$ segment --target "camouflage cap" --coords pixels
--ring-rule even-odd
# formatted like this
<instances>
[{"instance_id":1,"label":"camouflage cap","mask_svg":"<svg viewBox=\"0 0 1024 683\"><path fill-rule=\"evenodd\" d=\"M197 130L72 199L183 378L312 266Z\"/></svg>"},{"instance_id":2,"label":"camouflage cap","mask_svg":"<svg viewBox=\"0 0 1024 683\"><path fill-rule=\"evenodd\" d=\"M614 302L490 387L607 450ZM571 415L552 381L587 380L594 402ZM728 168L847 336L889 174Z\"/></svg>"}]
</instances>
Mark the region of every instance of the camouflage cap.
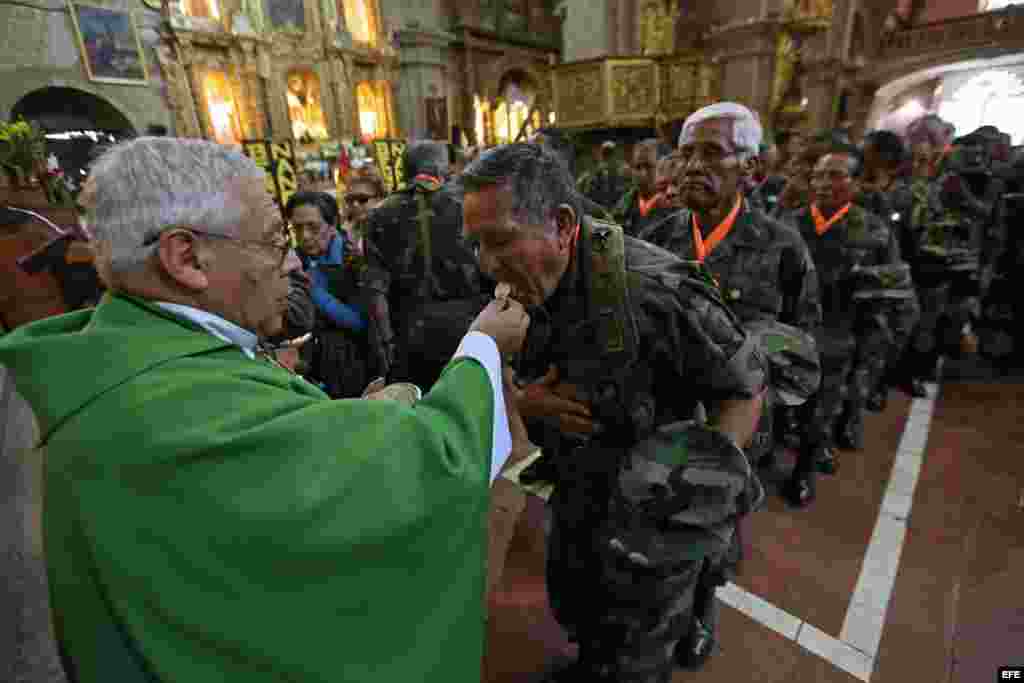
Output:
<instances>
[{"instance_id":1,"label":"camouflage cap","mask_svg":"<svg viewBox=\"0 0 1024 683\"><path fill-rule=\"evenodd\" d=\"M916 294L909 264L905 263L898 263L854 268L850 275L854 301L890 299L907 300L915 298Z\"/></svg>"},{"instance_id":2,"label":"camouflage cap","mask_svg":"<svg viewBox=\"0 0 1024 683\"><path fill-rule=\"evenodd\" d=\"M776 320L764 319L745 324L746 332L756 339L759 347L768 364L770 385L782 403L789 406L801 405L818 390L821 379L821 368L819 355L814 337L801 329L781 323Z\"/></svg>"},{"instance_id":3,"label":"camouflage cap","mask_svg":"<svg viewBox=\"0 0 1024 683\"><path fill-rule=\"evenodd\" d=\"M723 434L694 420L660 426L650 437L631 448L628 467L622 468L618 482L618 494L625 514L619 518L613 513L605 544L608 551L627 564L654 571L676 567L682 562L698 560L724 551L731 538L735 518L742 513L744 495L751 486L756 487L755 496L763 498L763 491L743 452Z\"/></svg>"}]
</instances>

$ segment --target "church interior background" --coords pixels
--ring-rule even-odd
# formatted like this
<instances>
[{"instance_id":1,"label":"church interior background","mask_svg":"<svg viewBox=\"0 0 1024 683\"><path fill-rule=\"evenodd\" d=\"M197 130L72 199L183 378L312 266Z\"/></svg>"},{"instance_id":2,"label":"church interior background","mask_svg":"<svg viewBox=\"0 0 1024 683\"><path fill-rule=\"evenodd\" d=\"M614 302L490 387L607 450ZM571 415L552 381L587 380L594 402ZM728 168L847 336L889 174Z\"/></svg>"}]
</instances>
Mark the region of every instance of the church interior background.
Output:
<instances>
[{"instance_id":1,"label":"church interior background","mask_svg":"<svg viewBox=\"0 0 1024 683\"><path fill-rule=\"evenodd\" d=\"M711 4L689 0L125 0L90 0L91 4L124 10L134 17L149 79L141 84L99 83L84 67L70 18L0 3L0 22L19 27L8 45L0 46L1 117L23 116L42 122L55 147L72 138L125 137L158 127L176 136L203 137L231 145L257 140L291 143L298 171L322 188L334 188L339 170L374 154L372 141L430 137L461 145L491 145L523 139L540 126L555 125L573 132L582 148L609 138L628 143L656 134L671 142L687 114L715 99L737 100L756 110L773 131L845 126L857 137L875 126L898 130L912 118L933 110L968 131L985 119L1010 133L1015 145L1024 142L1024 119L1016 114L1024 103L1024 20L1019 6L1003 0L729 0ZM68 118L60 102L75 102L76 114Z\"/></svg>"}]
</instances>

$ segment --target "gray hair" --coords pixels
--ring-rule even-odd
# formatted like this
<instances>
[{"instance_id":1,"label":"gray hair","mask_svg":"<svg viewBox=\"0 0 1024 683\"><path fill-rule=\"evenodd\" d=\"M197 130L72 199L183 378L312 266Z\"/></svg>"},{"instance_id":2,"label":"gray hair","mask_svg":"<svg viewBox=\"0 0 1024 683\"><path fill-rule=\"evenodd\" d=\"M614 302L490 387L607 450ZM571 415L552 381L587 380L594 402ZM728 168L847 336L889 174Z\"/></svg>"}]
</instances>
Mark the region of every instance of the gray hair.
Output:
<instances>
[{"instance_id":1,"label":"gray hair","mask_svg":"<svg viewBox=\"0 0 1024 683\"><path fill-rule=\"evenodd\" d=\"M733 144L742 159L758 156L760 152L760 147L763 137L763 130L758 116L748 108L740 104L732 102L721 102L701 108L688 117L683 125L678 142L680 146L690 141L696 126L705 121L713 119L727 119L733 121Z\"/></svg>"},{"instance_id":2,"label":"gray hair","mask_svg":"<svg viewBox=\"0 0 1024 683\"><path fill-rule=\"evenodd\" d=\"M413 142L406 147L403 157L404 170L406 177L411 179L420 174L426 174L442 178L448 174L450 154L448 143L431 140L422 140Z\"/></svg>"},{"instance_id":3,"label":"gray hair","mask_svg":"<svg viewBox=\"0 0 1024 683\"><path fill-rule=\"evenodd\" d=\"M547 225L559 206L565 204L572 208L578 220L582 218L582 205L573 180L558 152L545 145L534 143L515 143L496 147L483 153L466 168L459 179L460 188L465 192L479 191L489 186L504 185L511 190L513 201L512 209L519 220L539 225Z\"/></svg>"},{"instance_id":4,"label":"gray hair","mask_svg":"<svg viewBox=\"0 0 1024 683\"><path fill-rule=\"evenodd\" d=\"M240 197L229 189L232 180L251 178L262 180L264 173L251 159L228 147L202 140L156 137L142 137L113 146L95 161L91 169L91 179L96 183L90 220L96 239L110 256L110 268L113 273L124 273L140 269L158 246L143 244L170 227L189 226L227 234L237 233L248 209Z\"/></svg>"}]
</instances>

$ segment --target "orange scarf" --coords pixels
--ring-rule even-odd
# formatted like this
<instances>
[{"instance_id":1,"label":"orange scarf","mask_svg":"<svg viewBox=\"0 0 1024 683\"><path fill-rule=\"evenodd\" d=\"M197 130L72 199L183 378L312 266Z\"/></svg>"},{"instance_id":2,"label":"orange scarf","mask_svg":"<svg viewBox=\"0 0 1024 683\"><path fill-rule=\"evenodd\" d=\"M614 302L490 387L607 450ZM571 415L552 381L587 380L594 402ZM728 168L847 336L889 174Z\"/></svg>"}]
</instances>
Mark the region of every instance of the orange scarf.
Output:
<instances>
[{"instance_id":1,"label":"orange scarf","mask_svg":"<svg viewBox=\"0 0 1024 683\"><path fill-rule=\"evenodd\" d=\"M738 195L735 205L726 217L711 233L706 240L703 238L696 214L691 214L693 238L697 261L702 262L713 250L731 231L742 205L742 197Z\"/></svg>"},{"instance_id":2,"label":"orange scarf","mask_svg":"<svg viewBox=\"0 0 1024 683\"><path fill-rule=\"evenodd\" d=\"M821 236L831 228L831 226L844 217L848 212L852 203L848 203L841 208L830 218L826 220L816 205L812 204L810 208L812 217L814 222L817 235Z\"/></svg>"},{"instance_id":3,"label":"orange scarf","mask_svg":"<svg viewBox=\"0 0 1024 683\"><path fill-rule=\"evenodd\" d=\"M646 200L638 196L638 200L639 210L642 217L646 217L653 208L660 198L660 195L656 193L650 199Z\"/></svg>"}]
</instances>

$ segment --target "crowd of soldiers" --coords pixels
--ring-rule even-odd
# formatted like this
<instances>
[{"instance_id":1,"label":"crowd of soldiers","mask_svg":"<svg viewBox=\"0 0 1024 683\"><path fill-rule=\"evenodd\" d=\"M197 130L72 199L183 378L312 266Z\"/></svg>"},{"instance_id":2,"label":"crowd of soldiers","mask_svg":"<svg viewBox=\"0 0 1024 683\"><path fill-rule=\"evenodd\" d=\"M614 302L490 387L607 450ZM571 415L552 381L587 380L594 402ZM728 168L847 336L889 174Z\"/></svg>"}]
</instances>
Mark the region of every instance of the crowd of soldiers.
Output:
<instances>
[{"instance_id":1,"label":"crowd of soldiers","mask_svg":"<svg viewBox=\"0 0 1024 683\"><path fill-rule=\"evenodd\" d=\"M788 445L798 455L780 493L795 508L815 500L817 473L837 474L840 450L863 449L865 410L883 411L890 387L923 397L942 356L975 352L981 321L1002 320L1004 341L1019 316L1017 298L993 299L995 291L1009 292L1022 249L1006 228L1021 213L1022 156L998 130L987 127L955 140L948 124L931 115L913 124L904 138L885 131L870 132L860 147L839 129L771 141L754 113L739 104L717 103L687 118L675 147L651 138L633 146L630 165L617 161L615 144L601 144L594 167L577 178L573 141L557 129L541 129L529 143L507 145L453 162L444 142L414 141L404 152L406 187L388 196L373 174L353 178L341 203L325 193L301 192L284 207L304 270L294 272L286 332L275 343L278 357L336 398L358 398L373 377L427 388L439 377L467 327L503 282L531 316L524 350L508 361L515 370L517 404L538 452L515 480L495 483L488 568L494 590L521 503L521 486L550 481L547 583L553 613L581 650L577 660L550 672L549 680L668 681L674 667L699 668L717 645L715 591L739 570L742 520L764 501L763 477L780 466L774 455ZM753 434L742 426L761 417Z\"/></svg>"},{"instance_id":2,"label":"crowd of soldiers","mask_svg":"<svg viewBox=\"0 0 1024 683\"><path fill-rule=\"evenodd\" d=\"M336 398L355 397L372 376L428 387L437 379L466 327L503 281L531 315L530 333L521 356L511 360L520 386L520 409L541 455L518 476L516 485L554 482L549 508L547 585L554 614L580 648L578 661L550 673L550 680L664 681L675 666L699 669L717 644L715 590L738 571L743 518L763 501L762 479L781 469L774 455L788 445L798 457L780 492L794 508L812 504L817 474L837 474L840 452L864 448L864 411L883 411L891 387L923 397L942 356L976 351L976 331L994 282L1008 278L1020 256L1008 248L1008 215L1019 208L1020 155L1012 159L1005 135L987 127L955 140L947 123L931 115L910 126L905 139L886 131L871 132L859 147L842 130L790 135L778 145L767 139L755 114L737 104L719 102L687 119L675 150L652 138L633 146L631 165L617 161L614 143L597 147L594 166L577 179L572 141L558 129L541 129L530 143L492 149L452 170L446 144L416 141L405 152L407 187L387 197L366 185L373 209L353 213L350 187L348 220L363 238L361 250L339 225L339 212L324 195L296 195L287 208L313 288L315 340L305 348L306 373ZM495 487L489 572L495 591L521 500L506 480ZM742 445L715 436L754 398L762 411L755 435ZM325 264L340 266L339 273L323 276ZM526 225L539 237L522 238Z\"/></svg>"}]
</instances>

